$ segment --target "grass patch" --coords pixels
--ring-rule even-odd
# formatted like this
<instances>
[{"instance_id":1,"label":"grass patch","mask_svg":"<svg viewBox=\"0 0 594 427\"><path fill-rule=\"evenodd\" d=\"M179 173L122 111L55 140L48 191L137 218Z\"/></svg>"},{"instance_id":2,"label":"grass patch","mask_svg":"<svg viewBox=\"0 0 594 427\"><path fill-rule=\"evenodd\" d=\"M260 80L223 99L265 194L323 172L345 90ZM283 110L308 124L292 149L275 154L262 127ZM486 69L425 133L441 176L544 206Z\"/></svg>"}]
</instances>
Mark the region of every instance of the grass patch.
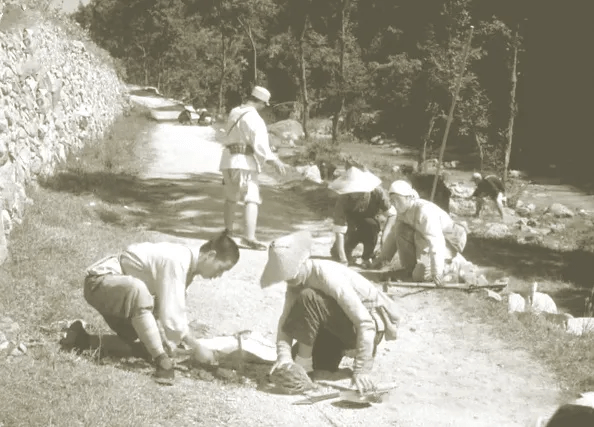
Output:
<instances>
[{"instance_id":1,"label":"grass patch","mask_svg":"<svg viewBox=\"0 0 594 427\"><path fill-rule=\"evenodd\" d=\"M183 410L181 403L151 381L148 375L77 357L60 351L58 345L60 331L51 326L55 322L80 318L94 326L95 331L108 331L102 319L84 300L82 293L84 270L89 264L134 242L158 240L158 235L112 220L122 207L99 201L94 195L95 186L111 182L108 177L126 172L132 175L140 170L139 152L149 155L142 132L148 130L142 116L131 115L117 121L112 130L111 137L88 146L78 153L72 153L68 162L60 167L54 178L47 179L41 186L27 190L34 203L28 209L22 224L15 227L10 240L10 259L0 267L0 313L13 319L20 327L20 340L41 342L41 346L31 346L27 357L14 359L11 363L0 360L0 423L6 426L129 426L171 424L177 413ZM77 186L77 192L62 191L68 183ZM88 179L99 175L104 177L104 181L98 182Z\"/></svg>"},{"instance_id":2,"label":"grass patch","mask_svg":"<svg viewBox=\"0 0 594 427\"><path fill-rule=\"evenodd\" d=\"M487 324L494 337L506 342L510 348L525 350L557 376L565 398L575 397L578 393L590 391L594 388L594 372L591 368L594 364L594 342L591 336L576 337L565 333L560 327L541 316L537 316L525 313L511 315L507 313L507 303L503 302L497 302L486 299L483 293L464 294L456 293L447 293L443 295L449 299L457 315L469 322ZM530 366L527 361L526 369L530 370Z\"/></svg>"}]
</instances>

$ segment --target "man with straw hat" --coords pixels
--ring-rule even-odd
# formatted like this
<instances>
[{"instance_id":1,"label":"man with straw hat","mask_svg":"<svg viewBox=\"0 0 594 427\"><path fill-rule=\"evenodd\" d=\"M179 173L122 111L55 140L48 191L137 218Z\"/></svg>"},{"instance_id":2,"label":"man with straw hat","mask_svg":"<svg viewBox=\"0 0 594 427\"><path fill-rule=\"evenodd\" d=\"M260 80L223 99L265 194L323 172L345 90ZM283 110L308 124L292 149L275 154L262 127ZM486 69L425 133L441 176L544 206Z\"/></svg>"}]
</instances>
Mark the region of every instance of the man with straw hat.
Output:
<instances>
[{"instance_id":1,"label":"man with straw hat","mask_svg":"<svg viewBox=\"0 0 594 427\"><path fill-rule=\"evenodd\" d=\"M269 247L269 256L261 278L262 288L284 281L287 285L284 308L278 324L277 339L277 360L270 374L281 367L297 363L310 373L316 370L337 371L346 350L355 350L355 358L352 381L354 386L362 393L372 390L375 384L369 377L378 345L382 339L396 340L399 318L394 301L357 272L337 262L310 258L313 241L311 234L305 230L275 239Z\"/></svg>"},{"instance_id":2,"label":"man with straw hat","mask_svg":"<svg viewBox=\"0 0 594 427\"><path fill-rule=\"evenodd\" d=\"M219 168L222 172L225 198L224 211L224 222L229 234L233 234L236 206L241 202L245 205L244 219L245 223L244 234L240 242L249 248L257 250L266 250L266 245L256 240L256 230L259 207L262 201L260 195L258 180L258 176L261 172L264 163L269 162L273 164L278 172L283 176L286 172L286 166L272 151L269 144L268 130L264 121L259 114L260 110L269 105L270 92L262 87L256 85L247 101L230 112L228 120L226 140L221 159Z\"/></svg>"},{"instance_id":3,"label":"man with straw hat","mask_svg":"<svg viewBox=\"0 0 594 427\"><path fill-rule=\"evenodd\" d=\"M398 252L400 264L405 273L411 275L414 281L423 282L434 282L438 287L442 285L447 265L457 254L462 252L466 244L467 230L461 225L453 221L449 214L433 203L419 198L418 194L407 181L397 180L392 183L389 189L390 196L397 213L396 223L384 240L381 251L374 263L374 267L390 261Z\"/></svg>"},{"instance_id":4,"label":"man with straw hat","mask_svg":"<svg viewBox=\"0 0 594 427\"><path fill-rule=\"evenodd\" d=\"M379 214L388 216L381 236L386 236L395 222L396 212L390 201L388 194L381 186L381 180L363 167L356 166L348 159L346 172L329 184L329 188L339 194L335 207L333 221L336 238L330 253L333 258L344 264L352 263L352 252L359 243L363 243L363 250L362 257L364 266L370 266L381 229Z\"/></svg>"}]
</instances>

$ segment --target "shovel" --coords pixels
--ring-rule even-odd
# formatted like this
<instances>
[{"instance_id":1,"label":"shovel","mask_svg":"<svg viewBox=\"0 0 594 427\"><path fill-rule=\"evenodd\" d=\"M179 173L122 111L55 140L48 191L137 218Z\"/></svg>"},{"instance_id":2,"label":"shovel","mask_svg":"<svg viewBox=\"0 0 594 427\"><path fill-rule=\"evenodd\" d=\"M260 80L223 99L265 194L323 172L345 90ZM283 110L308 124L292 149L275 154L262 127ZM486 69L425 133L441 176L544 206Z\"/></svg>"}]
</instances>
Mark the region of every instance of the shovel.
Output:
<instances>
[{"instance_id":1,"label":"shovel","mask_svg":"<svg viewBox=\"0 0 594 427\"><path fill-rule=\"evenodd\" d=\"M340 387L339 391L328 393L318 396L310 396L298 401L294 402L293 405L311 405L322 401L336 399L358 404L369 404L381 402L381 397L397 387L395 384L377 387L375 391L363 394L356 390ZM331 386L337 388L337 386L329 384Z\"/></svg>"}]
</instances>

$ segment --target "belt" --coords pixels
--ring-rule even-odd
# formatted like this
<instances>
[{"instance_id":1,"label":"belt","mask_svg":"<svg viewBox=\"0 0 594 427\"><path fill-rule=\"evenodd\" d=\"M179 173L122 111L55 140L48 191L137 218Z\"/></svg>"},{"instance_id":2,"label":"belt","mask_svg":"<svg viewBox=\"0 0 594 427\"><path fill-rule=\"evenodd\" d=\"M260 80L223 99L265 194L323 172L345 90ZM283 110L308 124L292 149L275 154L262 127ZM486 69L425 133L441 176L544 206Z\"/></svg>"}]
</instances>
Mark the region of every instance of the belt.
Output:
<instances>
[{"instance_id":1,"label":"belt","mask_svg":"<svg viewBox=\"0 0 594 427\"><path fill-rule=\"evenodd\" d=\"M226 147L232 155L233 154L237 154L252 155L254 154L254 150L252 146L247 144L242 144L238 143L236 144L232 144L226 145Z\"/></svg>"}]
</instances>

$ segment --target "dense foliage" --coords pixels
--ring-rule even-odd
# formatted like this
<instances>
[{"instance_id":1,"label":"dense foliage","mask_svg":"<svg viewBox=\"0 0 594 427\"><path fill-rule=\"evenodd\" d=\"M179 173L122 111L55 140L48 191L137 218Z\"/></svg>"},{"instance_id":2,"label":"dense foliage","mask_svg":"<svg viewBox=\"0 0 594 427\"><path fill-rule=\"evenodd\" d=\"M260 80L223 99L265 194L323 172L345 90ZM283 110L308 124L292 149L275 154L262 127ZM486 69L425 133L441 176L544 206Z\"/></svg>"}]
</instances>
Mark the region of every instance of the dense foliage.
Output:
<instances>
[{"instance_id":1,"label":"dense foliage","mask_svg":"<svg viewBox=\"0 0 594 427\"><path fill-rule=\"evenodd\" d=\"M506 148L512 146L515 158L548 167L551 163L562 164L557 141L548 141L543 126L556 127L555 138L565 133L558 130L572 123L573 138L577 135L575 115L566 114L564 122L544 123L534 115L543 114L550 119L551 102L545 110L546 99L538 99L546 85L538 82L543 53L538 38L550 29L544 23L554 15L559 25L562 16L548 6L526 1L444 0L213 0L93 0L75 14L75 18L98 44L125 62L129 82L159 87L163 93L223 112L237 104L254 83L265 85L272 91L277 113L292 114L296 117L333 117L333 137L336 142L340 134L350 133L365 140L381 132L394 137L400 142L421 147L426 144L429 156L434 156L442 137L470 26L475 28L450 134L450 143L477 154L477 169L483 159L488 168L504 166ZM562 26L558 25L558 40L563 40Z\"/></svg>"}]
</instances>

